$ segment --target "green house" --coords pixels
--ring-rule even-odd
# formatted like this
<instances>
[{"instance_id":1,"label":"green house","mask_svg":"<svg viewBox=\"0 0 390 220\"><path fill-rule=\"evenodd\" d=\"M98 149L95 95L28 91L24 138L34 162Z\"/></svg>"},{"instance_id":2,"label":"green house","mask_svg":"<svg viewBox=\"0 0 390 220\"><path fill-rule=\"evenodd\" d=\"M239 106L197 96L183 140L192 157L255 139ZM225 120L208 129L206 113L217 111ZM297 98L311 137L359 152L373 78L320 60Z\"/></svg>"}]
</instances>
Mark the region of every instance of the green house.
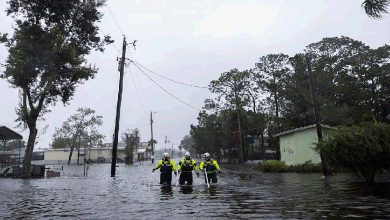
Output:
<instances>
[{"instance_id":1,"label":"green house","mask_svg":"<svg viewBox=\"0 0 390 220\"><path fill-rule=\"evenodd\" d=\"M280 133L276 135L279 139L280 149L281 161L284 161L287 165L291 165L302 164L306 162L317 163L321 162L319 154L313 149L314 146L318 141L316 126L314 124L309 126L303 127L290 130ZM322 130L324 138L332 128L326 125L322 125Z\"/></svg>"}]
</instances>

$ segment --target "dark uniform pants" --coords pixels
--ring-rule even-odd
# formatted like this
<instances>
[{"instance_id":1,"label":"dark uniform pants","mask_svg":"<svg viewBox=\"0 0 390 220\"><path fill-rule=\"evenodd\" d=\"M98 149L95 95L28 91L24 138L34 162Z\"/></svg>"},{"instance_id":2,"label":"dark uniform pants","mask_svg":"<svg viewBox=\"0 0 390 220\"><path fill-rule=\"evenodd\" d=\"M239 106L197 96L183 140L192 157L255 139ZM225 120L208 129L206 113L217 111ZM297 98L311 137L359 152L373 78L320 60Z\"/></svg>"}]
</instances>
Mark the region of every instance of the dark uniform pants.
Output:
<instances>
[{"instance_id":1,"label":"dark uniform pants","mask_svg":"<svg viewBox=\"0 0 390 220\"><path fill-rule=\"evenodd\" d=\"M190 171L182 171L180 175L179 182L180 186L181 185L185 184L186 181L188 185L192 185L193 181L193 179L192 172Z\"/></svg>"},{"instance_id":2,"label":"dark uniform pants","mask_svg":"<svg viewBox=\"0 0 390 220\"><path fill-rule=\"evenodd\" d=\"M160 175L160 184L162 184L171 185L172 177L172 172L161 172Z\"/></svg>"},{"instance_id":3,"label":"dark uniform pants","mask_svg":"<svg viewBox=\"0 0 390 220\"><path fill-rule=\"evenodd\" d=\"M208 181L210 183L217 183L218 179L217 181L217 173L215 172L211 172L213 173L207 173ZM205 177L205 183L207 183L206 176Z\"/></svg>"}]
</instances>

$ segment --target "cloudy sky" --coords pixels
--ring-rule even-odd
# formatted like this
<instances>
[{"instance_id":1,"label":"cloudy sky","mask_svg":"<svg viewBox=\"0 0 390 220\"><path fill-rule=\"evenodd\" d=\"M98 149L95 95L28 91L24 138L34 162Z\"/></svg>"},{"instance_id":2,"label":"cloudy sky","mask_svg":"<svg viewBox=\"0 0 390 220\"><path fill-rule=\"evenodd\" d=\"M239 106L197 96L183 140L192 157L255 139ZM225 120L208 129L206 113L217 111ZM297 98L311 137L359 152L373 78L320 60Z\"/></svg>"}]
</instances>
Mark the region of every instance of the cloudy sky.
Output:
<instances>
[{"instance_id":1,"label":"cloudy sky","mask_svg":"<svg viewBox=\"0 0 390 220\"><path fill-rule=\"evenodd\" d=\"M103 33L108 33L114 38L116 48L121 48L122 34L126 35L128 41L138 40L136 50L128 48L128 56L158 73L181 82L204 86L224 72L233 68L244 69L252 68L259 57L271 53L285 53L291 55L303 51L306 45L319 41L323 38L344 35L364 42L374 48L390 43L390 15L386 15L381 21L368 18L361 7L362 0L247 0L223 1L217 0L181 1L183 0L150 1L138 0L130 1L108 0L107 6L101 9L104 14L100 26ZM190 124L196 123L198 111L179 102L164 92L134 67L130 65L125 72L120 130L140 128L143 142L150 139L149 112L154 111L154 133L158 143L157 148L163 148L165 135L176 147L180 142L181 138L189 132ZM39 122L39 129L49 125L47 132L40 135L36 148L48 148L55 127L57 127L80 107L88 107L96 110L104 119L104 123L100 130L107 136L106 142L111 142L113 135L119 75L117 65L118 50L113 46L108 46L104 53L93 52L87 59L99 69L96 78L79 86L73 100L65 106L59 102L46 117L46 121ZM178 85L154 75L150 75L157 83L182 100L198 108L202 108L203 100L211 95L207 90ZM15 111L18 101L18 92L7 83L4 79L0 79L0 124L14 128L16 116ZM13 21L3 12L7 6L6 1L0 0L0 33L12 32ZM8 54L6 48L0 45L0 63L4 63ZM22 131L23 136L27 141L27 131ZM117 23L109 11L113 13Z\"/></svg>"}]
</instances>

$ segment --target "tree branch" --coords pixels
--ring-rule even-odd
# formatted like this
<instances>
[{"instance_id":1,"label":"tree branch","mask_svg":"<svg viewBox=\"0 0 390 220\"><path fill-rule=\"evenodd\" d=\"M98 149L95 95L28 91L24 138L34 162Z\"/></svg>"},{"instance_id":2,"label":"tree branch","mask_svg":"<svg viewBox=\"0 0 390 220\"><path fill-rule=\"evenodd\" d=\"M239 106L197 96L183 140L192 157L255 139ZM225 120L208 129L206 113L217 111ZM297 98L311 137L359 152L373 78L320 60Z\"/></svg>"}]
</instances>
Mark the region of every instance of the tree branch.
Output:
<instances>
[{"instance_id":1,"label":"tree branch","mask_svg":"<svg viewBox=\"0 0 390 220\"><path fill-rule=\"evenodd\" d=\"M23 101L22 108L23 116L21 117L24 117L24 120L27 121L28 112L27 107L26 94L27 93L23 92Z\"/></svg>"},{"instance_id":2,"label":"tree branch","mask_svg":"<svg viewBox=\"0 0 390 220\"><path fill-rule=\"evenodd\" d=\"M36 111L35 110L35 107L34 107L31 95L28 89L22 89L24 90L24 94L27 95L27 98L31 113L32 112ZM27 103L26 106L27 108Z\"/></svg>"},{"instance_id":3,"label":"tree branch","mask_svg":"<svg viewBox=\"0 0 390 220\"><path fill-rule=\"evenodd\" d=\"M44 101L45 101L47 92L49 88L50 88L52 84L52 80L49 80L46 85L43 91L41 96L40 97L37 108L36 107L37 112L37 116L38 116L42 109Z\"/></svg>"}]
</instances>

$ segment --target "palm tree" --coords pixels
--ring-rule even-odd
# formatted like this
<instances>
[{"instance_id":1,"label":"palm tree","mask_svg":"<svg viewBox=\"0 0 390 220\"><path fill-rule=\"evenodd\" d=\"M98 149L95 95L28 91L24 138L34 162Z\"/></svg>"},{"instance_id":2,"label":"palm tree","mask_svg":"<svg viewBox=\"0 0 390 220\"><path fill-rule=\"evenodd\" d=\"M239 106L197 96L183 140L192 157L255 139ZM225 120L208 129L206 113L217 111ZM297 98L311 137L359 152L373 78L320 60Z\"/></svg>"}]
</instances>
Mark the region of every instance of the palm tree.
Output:
<instances>
[{"instance_id":1,"label":"palm tree","mask_svg":"<svg viewBox=\"0 0 390 220\"><path fill-rule=\"evenodd\" d=\"M364 0L364 1L362 4L363 8L364 7L366 14L370 17L374 18L375 19L381 19L384 13L388 13L388 7L390 4L390 0Z\"/></svg>"}]
</instances>

